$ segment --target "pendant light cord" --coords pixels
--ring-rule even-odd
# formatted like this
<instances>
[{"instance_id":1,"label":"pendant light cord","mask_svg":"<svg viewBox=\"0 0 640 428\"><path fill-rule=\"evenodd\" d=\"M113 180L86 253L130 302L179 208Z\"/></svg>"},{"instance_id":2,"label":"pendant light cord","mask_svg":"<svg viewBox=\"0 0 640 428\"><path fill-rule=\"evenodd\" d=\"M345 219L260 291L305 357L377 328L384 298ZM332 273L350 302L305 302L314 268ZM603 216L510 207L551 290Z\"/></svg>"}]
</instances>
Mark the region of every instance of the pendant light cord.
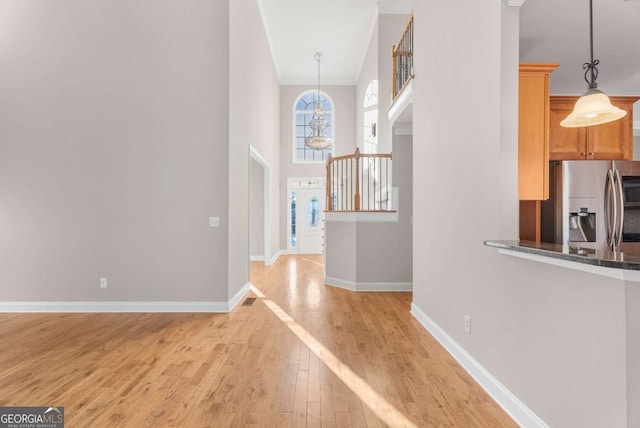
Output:
<instances>
[{"instance_id":1,"label":"pendant light cord","mask_svg":"<svg viewBox=\"0 0 640 428\"><path fill-rule=\"evenodd\" d=\"M593 0L589 0L589 18L590 40L590 57L591 63L583 63L583 69L585 69L585 80L587 83L589 89L596 89L597 87L596 78L597 80L598 72L597 65L599 64L599 60L594 60L593 47Z\"/></svg>"}]
</instances>

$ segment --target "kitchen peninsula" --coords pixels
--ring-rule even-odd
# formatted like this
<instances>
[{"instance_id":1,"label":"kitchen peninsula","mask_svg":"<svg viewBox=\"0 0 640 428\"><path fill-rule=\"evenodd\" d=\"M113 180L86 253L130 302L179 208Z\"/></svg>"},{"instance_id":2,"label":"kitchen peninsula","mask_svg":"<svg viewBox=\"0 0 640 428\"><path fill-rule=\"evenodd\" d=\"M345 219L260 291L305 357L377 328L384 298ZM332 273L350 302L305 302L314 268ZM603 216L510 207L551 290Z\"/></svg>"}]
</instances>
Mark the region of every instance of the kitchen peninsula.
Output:
<instances>
[{"instance_id":1,"label":"kitchen peninsula","mask_svg":"<svg viewBox=\"0 0 640 428\"><path fill-rule=\"evenodd\" d=\"M600 267L604 268L621 269L633 271L638 271L638 281L640 281L640 255L627 254L622 252L617 252L606 250L598 250L580 247L577 241L574 245L569 245L521 240L487 240L483 242L487 246L500 249L502 253L506 254L526 257L526 255L542 257Z\"/></svg>"},{"instance_id":2,"label":"kitchen peninsula","mask_svg":"<svg viewBox=\"0 0 640 428\"><path fill-rule=\"evenodd\" d=\"M588 338L579 345L586 346L589 355L582 355L585 360L601 358L609 362L605 365L595 364L589 370L591 376L597 374L612 382L607 393L613 400L608 404L609 422L616 420L610 426L640 427L640 409L637 405L640 400L640 256L611 251L582 248L577 245L566 245L514 240L485 240L484 245L498 250L501 255L509 256L515 263L506 263L511 268L516 268L525 276L535 271L539 289L565 297L564 304L556 303L555 298L544 303L531 299L531 311L549 311L549 307L562 306L561 316L555 320L554 329L560 330L572 327L589 329ZM588 301L593 303L593 312L575 311ZM518 290L523 290L532 279L523 277L523 282L514 284ZM552 343L556 334L555 330L546 330L545 339ZM548 264L549 269L539 270L534 268L534 264ZM599 321L590 324L593 318Z\"/></svg>"}]
</instances>

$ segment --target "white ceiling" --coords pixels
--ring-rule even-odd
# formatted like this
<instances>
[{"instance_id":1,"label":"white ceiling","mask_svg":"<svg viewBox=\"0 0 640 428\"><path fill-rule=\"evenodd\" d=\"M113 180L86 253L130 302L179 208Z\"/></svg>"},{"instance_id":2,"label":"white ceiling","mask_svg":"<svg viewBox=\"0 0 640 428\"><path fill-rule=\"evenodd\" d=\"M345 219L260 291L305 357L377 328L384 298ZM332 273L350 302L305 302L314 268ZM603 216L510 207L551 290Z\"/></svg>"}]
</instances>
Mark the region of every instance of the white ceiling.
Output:
<instances>
[{"instance_id":1,"label":"white ceiling","mask_svg":"<svg viewBox=\"0 0 640 428\"><path fill-rule=\"evenodd\" d=\"M308 84L317 82L317 63L314 57L314 52L321 51L324 56L321 65L321 84L355 84L374 28L379 8L381 13L410 13L414 0L258 0L279 79L281 84Z\"/></svg>"},{"instance_id":2,"label":"white ceiling","mask_svg":"<svg viewBox=\"0 0 640 428\"><path fill-rule=\"evenodd\" d=\"M582 64L589 61L589 0L526 0L520 11L520 61L525 62L558 62L560 66L551 76L551 94L581 94L586 88ZM610 95L640 95L640 0L593 0L594 42L594 58L600 60L598 82L598 87Z\"/></svg>"},{"instance_id":3,"label":"white ceiling","mask_svg":"<svg viewBox=\"0 0 640 428\"><path fill-rule=\"evenodd\" d=\"M315 51L322 51L324 56L321 66L321 84L355 84L375 23L377 13L409 13L413 8L413 0L258 0L281 84L313 84L317 78L317 64L314 58ZM557 94L579 94L586 89L581 65L589 58L588 39L588 0L527 0L520 9L520 59L524 62L559 62L561 67L551 75L551 92ZM594 24L595 58L600 59L598 87L611 95L640 95L640 0L594 0ZM433 10L438 11L436 2Z\"/></svg>"}]
</instances>

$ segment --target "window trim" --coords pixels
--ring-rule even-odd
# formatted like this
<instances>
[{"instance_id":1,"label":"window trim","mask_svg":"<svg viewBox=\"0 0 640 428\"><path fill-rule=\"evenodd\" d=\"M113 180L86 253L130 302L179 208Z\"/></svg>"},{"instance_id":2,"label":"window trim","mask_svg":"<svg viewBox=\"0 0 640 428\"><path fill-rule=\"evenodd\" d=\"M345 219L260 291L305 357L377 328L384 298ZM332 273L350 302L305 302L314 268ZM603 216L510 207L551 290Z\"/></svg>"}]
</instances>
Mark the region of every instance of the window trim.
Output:
<instances>
[{"instance_id":1,"label":"window trim","mask_svg":"<svg viewBox=\"0 0 640 428\"><path fill-rule=\"evenodd\" d=\"M317 89L309 89L300 93L294 100L292 110L291 145L292 163L295 164L320 165L326 164L326 160L321 160L317 161L311 160L297 160L296 143L296 118L298 113L303 111L296 109L296 105L302 97L310 93L317 93ZM329 113L331 117L331 124L333 131L334 142L332 149L332 157L336 155L336 107L335 103L329 94L321 90L320 94L326 98L332 105L332 109Z\"/></svg>"}]
</instances>

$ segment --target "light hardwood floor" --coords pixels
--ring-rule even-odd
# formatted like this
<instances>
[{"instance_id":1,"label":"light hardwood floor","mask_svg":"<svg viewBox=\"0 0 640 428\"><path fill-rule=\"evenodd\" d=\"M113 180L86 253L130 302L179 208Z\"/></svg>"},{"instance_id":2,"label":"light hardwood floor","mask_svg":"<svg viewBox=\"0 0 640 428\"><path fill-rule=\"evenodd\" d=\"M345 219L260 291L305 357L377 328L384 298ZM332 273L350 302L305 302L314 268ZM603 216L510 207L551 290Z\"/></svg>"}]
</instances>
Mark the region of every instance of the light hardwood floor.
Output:
<instances>
[{"instance_id":1,"label":"light hardwood floor","mask_svg":"<svg viewBox=\"0 0 640 428\"><path fill-rule=\"evenodd\" d=\"M409 315L411 293L355 293L322 284L322 269L320 256L282 256L274 266L266 269L260 262L251 264L251 281L264 296L251 305L239 305L231 314L0 314L0 406L64 406L67 427L97 427L116 426L139 427L367 427L390 426L442 427L512 427L516 425L425 330Z\"/></svg>"}]
</instances>

